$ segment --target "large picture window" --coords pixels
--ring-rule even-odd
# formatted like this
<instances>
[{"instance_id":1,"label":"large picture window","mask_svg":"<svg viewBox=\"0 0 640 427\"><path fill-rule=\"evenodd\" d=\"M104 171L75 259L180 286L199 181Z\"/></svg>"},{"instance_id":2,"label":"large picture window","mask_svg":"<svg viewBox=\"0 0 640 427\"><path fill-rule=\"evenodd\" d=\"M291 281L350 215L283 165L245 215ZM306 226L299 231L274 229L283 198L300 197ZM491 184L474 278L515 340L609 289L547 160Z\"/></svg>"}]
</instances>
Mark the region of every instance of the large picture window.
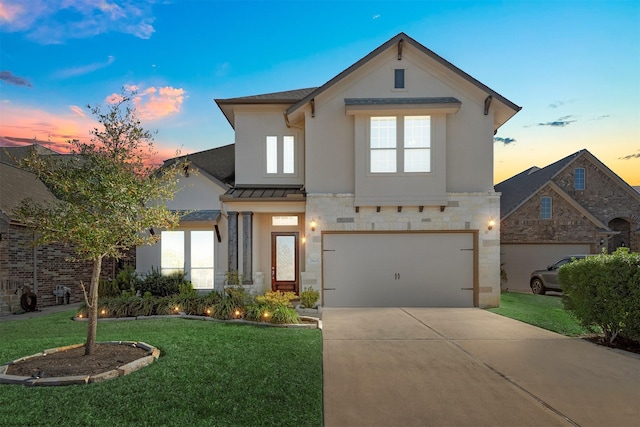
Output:
<instances>
[{"instance_id":1,"label":"large picture window","mask_svg":"<svg viewBox=\"0 0 640 427\"><path fill-rule=\"evenodd\" d=\"M389 117L370 117L370 173L426 173L431 172L431 125L430 116L394 116Z\"/></svg>"},{"instance_id":2,"label":"large picture window","mask_svg":"<svg viewBox=\"0 0 640 427\"><path fill-rule=\"evenodd\" d=\"M166 275L178 272L184 272L186 279L191 281L195 289L214 289L214 230L194 230L192 231L162 231L161 236L161 274Z\"/></svg>"}]
</instances>

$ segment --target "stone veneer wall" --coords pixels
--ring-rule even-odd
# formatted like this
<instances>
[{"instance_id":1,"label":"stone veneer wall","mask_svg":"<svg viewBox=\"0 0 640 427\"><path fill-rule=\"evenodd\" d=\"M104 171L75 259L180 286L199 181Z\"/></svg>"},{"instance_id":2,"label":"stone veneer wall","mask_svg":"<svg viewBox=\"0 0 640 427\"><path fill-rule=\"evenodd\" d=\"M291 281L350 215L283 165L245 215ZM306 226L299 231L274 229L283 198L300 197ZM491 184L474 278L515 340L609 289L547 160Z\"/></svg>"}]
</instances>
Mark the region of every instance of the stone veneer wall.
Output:
<instances>
[{"instance_id":1,"label":"stone veneer wall","mask_svg":"<svg viewBox=\"0 0 640 427\"><path fill-rule=\"evenodd\" d=\"M36 291L39 307L55 305L56 301L53 293L57 284L68 286L71 290L71 303L84 301L80 282L83 281L87 287L90 282L93 264L89 262L67 262L66 258L73 255L71 248L60 244L54 244L37 247L35 251L31 244L33 240L33 232L27 228L0 221L0 229L2 233L2 239L0 243L0 282L5 284L0 291L0 306L11 305L11 311L15 311L15 286L29 286L32 291ZM117 267L117 262L112 259L103 259L101 279L111 279ZM127 259L127 263L135 262L135 249ZM34 251L36 259L36 286L34 286ZM10 286L5 285L10 282Z\"/></svg>"},{"instance_id":2,"label":"stone veneer wall","mask_svg":"<svg viewBox=\"0 0 640 427\"><path fill-rule=\"evenodd\" d=\"M575 243L596 244L595 225L581 214L555 191L551 187L547 186L533 197L520 206L517 211L508 216L501 224L501 240L503 244L510 243ZM540 205L542 197L552 197L552 219L540 219Z\"/></svg>"},{"instance_id":3,"label":"stone veneer wall","mask_svg":"<svg viewBox=\"0 0 640 427\"><path fill-rule=\"evenodd\" d=\"M438 230L478 230L479 264L478 268L479 300L480 308L499 306L500 290L500 266L499 193L450 193L448 203L443 213L438 206L425 206L421 213L418 206L404 206L400 213L397 206L383 206L378 213L375 207L359 207L359 213L355 211L353 194L307 194L306 210L307 228L305 271L302 275L302 289L309 286L321 291L322 264L321 231L378 231L382 230L399 231ZM314 218L317 224L316 232L311 231L308 224ZM491 231L487 229L488 222L492 218L497 222Z\"/></svg>"}]
</instances>

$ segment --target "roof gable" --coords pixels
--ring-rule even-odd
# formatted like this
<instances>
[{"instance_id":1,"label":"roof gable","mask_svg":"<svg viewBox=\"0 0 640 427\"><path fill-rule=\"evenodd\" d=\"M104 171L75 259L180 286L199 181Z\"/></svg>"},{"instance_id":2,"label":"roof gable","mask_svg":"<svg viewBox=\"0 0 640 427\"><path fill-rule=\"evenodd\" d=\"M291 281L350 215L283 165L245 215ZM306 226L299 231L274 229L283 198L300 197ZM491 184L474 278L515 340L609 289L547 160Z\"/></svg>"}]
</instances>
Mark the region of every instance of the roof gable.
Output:
<instances>
[{"instance_id":1,"label":"roof gable","mask_svg":"<svg viewBox=\"0 0 640 427\"><path fill-rule=\"evenodd\" d=\"M496 191L501 193L500 216L504 219L537 193L563 171L580 158L585 158L592 163L596 165L598 169L607 175L622 188L632 197L640 202L640 194L637 192L616 174L586 149L582 149L541 169L536 167L528 169L506 180L501 182L494 187Z\"/></svg>"},{"instance_id":2,"label":"roof gable","mask_svg":"<svg viewBox=\"0 0 640 427\"><path fill-rule=\"evenodd\" d=\"M235 144L231 144L224 146L202 151L187 155L169 159L164 161L164 166L183 160L188 160L195 167L205 174L226 185L233 185L235 178Z\"/></svg>"},{"instance_id":3,"label":"roof gable","mask_svg":"<svg viewBox=\"0 0 640 427\"><path fill-rule=\"evenodd\" d=\"M500 126L521 109L521 108L501 95L480 82L410 37L404 33L400 33L389 40L321 86L312 91L285 111L288 116L298 112L317 97L364 66L389 49L397 49L399 57L402 53L402 47L405 42L415 47L420 52L443 67L449 73L471 84L486 93L490 100L494 100L503 106L502 110L509 110L496 114L495 130Z\"/></svg>"}]
</instances>

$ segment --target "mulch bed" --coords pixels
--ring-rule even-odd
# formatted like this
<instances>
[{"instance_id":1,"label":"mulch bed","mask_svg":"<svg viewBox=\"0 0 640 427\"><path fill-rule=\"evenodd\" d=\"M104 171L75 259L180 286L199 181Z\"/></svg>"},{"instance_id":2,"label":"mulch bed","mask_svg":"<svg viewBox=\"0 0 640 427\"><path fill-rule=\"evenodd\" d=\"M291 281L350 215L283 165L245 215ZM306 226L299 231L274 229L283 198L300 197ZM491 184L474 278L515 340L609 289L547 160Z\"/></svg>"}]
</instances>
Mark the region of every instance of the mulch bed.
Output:
<instances>
[{"instance_id":1,"label":"mulch bed","mask_svg":"<svg viewBox=\"0 0 640 427\"><path fill-rule=\"evenodd\" d=\"M637 354L640 354L640 342L624 337L618 336L612 344L608 343L602 336L592 336L583 338L588 341L593 343L611 348L619 349Z\"/></svg>"},{"instance_id":2,"label":"mulch bed","mask_svg":"<svg viewBox=\"0 0 640 427\"><path fill-rule=\"evenodd\" d=\"M97 344L93 355L89 356L84 355L85 350L84 346L62 351L44 356L34 357L9 366L6 373L10 375L44 378L74 376L95 375L115 369L151 354L147 350L130 345L118 344Z\"/></svg>"}]
</instances>

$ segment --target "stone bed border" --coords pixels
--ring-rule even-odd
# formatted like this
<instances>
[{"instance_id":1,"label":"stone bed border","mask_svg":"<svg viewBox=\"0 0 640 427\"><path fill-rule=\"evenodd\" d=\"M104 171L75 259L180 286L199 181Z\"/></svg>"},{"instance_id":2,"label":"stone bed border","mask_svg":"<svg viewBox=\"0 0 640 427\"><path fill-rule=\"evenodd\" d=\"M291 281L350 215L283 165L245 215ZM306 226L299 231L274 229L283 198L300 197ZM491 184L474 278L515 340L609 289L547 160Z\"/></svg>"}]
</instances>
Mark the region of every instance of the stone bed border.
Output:
<instances>
[{"instance_id":1,"label":"stone bed border","mask_svg":"<svg viewBox=\"0 0 640 427\"><path fill-rule=\"evenodd\" d=\"M257 326L288 328L313 329L322 329L322 320L318 318L309 316L300 316L300 319L315 322L315 324L306 323L304 324L275 324L264 322L251 321L243 319L236 319L224 320L206 316L194 315L188 315L182 312L175 315L158 315L146 316L126 317L104 318L98 318L98 322L115 321L123 321L144 320L164 318L180 318L192 320L210 321L228 323L247 324ZM73 321L88 321L87 317L74 317Z\"/></svg>"},{"instance_id":2,"label":"stone bed border","mask_svg":"<svg viewBox=\"0 0 640 427\"><path fill-rule=\"evenodd\" d=\"M0 366L0 384L11 384L29 386L59 386L97 383L127 375L144 367L150 364L158 358L160 354L159 349L146 343L138 341L107 341L95 343L99 344L126 345L134 345L147 351L151 352L151 354L109 371L94 375L88 375L57 377L39 378L11 375L6 373L9 366L25 360L37 357L43 357L47 355L84 346L84 344L77 344L45 350L39 353L17 359Z\"/></svg>"}]
</instances>

